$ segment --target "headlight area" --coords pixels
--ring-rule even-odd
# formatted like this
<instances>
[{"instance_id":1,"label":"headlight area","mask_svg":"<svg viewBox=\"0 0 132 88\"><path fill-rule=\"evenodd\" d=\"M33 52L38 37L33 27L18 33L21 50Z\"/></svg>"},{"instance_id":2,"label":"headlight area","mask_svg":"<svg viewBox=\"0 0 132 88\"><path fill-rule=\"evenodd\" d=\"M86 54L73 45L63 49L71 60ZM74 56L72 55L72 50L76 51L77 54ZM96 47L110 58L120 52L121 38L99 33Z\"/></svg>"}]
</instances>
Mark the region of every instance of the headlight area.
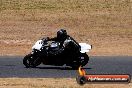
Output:
<instances>
[{"instance_id":1,"label":"headlight area","mask_svg":"<svg viewBox=\"0 0 132 88\"><path fill-rule=\"evenodd\" d=\"M41 51L42 50L33 49L31 52L31 54L37 53Z\"/></svg>"}]
</instances>

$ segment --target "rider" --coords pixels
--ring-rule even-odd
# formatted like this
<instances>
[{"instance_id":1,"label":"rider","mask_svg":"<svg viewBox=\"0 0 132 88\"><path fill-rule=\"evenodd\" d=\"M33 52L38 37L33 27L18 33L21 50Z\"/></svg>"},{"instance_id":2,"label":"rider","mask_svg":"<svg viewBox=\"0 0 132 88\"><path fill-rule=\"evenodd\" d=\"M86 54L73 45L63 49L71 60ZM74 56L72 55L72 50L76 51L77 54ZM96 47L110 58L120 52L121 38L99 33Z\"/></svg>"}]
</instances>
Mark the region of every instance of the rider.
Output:
<instances>
[{"instance_id":1,"label":"rider","mask_svg":"<svg viewBox=\"0 0 132 88\"><path fill-rule=\"evenodd\" d=\"M63 52L65 48L67 45L70 45L75 48L73 49L76 51L79 51L76 49L80 49L80 45L71 37L68 35L67 34L66 30L62 29L60 29L57 33L57 37L52 38L48 38L47 41L56 41L60 43L60 49L58 50L58 54Z\"/></svg>"},{"instance_id":2,"label":"rider","mask_svg":"<svg viewBox=\"0 0 132 88\"><path fill-rule=\"evenodd\" d=\"M60 29L57 33L57 37L55 37L48 40L55 41L56 41L60 43L60 47L62 47L64 42L67 38L68 36L66 30L62 29Z\"/></svg>"}]
</instances>

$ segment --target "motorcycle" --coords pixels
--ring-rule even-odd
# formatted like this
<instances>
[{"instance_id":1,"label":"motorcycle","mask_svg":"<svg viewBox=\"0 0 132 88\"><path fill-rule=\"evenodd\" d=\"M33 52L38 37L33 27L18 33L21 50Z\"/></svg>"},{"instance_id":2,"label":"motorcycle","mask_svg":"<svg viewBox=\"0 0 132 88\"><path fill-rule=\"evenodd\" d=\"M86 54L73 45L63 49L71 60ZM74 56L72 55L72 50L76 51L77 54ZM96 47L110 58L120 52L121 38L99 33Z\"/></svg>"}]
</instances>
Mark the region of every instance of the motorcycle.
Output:
<instances>
[{"instance_id":1,"label":"motorcycle","mask_svg":"<svg viewBox=\"0 0 132 88\"><path fill-rule=\"evenodd\" d=\"M79 50L73 48L75 48L71 43L70 45L71 39L70 41L66 39L64 42L63 46L65 46L65 49L64 47L63 52L59 53L60 51L60 43L56 41L46 41L42 39L40 40L39 40L34 44L32 48L32 52L25 56L23 60L23 64L28 68L33 67L35 67L41 64L42 62L45 66L46 65L63 66L64 65L72 67L74 69L78 69L79 66L85 66L88 62L89 60L89 56L85 53L89 52L90 49L92 49L92 45L90 45L86 43L81 43L77 44L79 45Z\"/></svg>"}]
</instances>

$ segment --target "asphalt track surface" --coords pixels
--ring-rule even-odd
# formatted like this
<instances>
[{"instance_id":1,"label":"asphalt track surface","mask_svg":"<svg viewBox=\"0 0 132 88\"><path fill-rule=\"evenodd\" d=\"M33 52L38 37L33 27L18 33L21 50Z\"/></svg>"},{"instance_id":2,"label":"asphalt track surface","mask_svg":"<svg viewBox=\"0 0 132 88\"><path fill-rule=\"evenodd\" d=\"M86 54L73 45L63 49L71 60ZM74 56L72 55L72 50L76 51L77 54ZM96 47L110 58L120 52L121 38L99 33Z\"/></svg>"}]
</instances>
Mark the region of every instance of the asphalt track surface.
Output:
<instances>
[{"instance_id":1,"label":"asphalt track surface","mask_svg":"<svg viewBox=\"0 0 132 88\"><path fill-rule=\"evenodd\" d=\"M0 59L0 78L10 78L14 77L23 78L73 78L77 76L78 75L78 71L77 70L73 70L68 67L62 66L62 67L46 65L41 64L41 65L35 68L25 68L25 67L22 63L23 57L21 56L10 56L12 57L6 56L1 56ZM89 62L84 68L87 74L130 74L132 77L132 56L91 56Z\"/></svg>"}]
</instances>

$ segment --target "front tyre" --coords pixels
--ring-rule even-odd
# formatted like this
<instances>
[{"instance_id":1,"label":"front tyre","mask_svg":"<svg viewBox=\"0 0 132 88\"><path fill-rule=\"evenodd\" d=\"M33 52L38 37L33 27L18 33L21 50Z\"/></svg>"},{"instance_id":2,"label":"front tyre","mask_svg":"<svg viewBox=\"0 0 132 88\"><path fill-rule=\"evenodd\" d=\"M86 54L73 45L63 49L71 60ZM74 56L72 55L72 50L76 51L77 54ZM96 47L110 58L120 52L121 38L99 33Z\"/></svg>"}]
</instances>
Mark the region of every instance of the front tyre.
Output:
<instances>
[{"instance_id":1,"label":"front tyre","mask_svg":"<svg viewBox=\"0 0 132 88\"><path fill-rule=\"evenodd\" d=\"M34 58L32 54L29 54L25 56L23 60L23 64L27 67L25 68L34 67L35 67L41 64L41 60L40 62L39 58Z\"/></svg>"},{"instance_id":2,"label":"front tyre","mask_svg":"<svg viewBox=\"0 0 132 88\"><path fill-rule=\"evenodd\" d=\"M23 60L23 64L27 67L26 68L32 67L32 60L33 56L30 54L29 54L25 56Z\"/></svg>"}]
</instances>

